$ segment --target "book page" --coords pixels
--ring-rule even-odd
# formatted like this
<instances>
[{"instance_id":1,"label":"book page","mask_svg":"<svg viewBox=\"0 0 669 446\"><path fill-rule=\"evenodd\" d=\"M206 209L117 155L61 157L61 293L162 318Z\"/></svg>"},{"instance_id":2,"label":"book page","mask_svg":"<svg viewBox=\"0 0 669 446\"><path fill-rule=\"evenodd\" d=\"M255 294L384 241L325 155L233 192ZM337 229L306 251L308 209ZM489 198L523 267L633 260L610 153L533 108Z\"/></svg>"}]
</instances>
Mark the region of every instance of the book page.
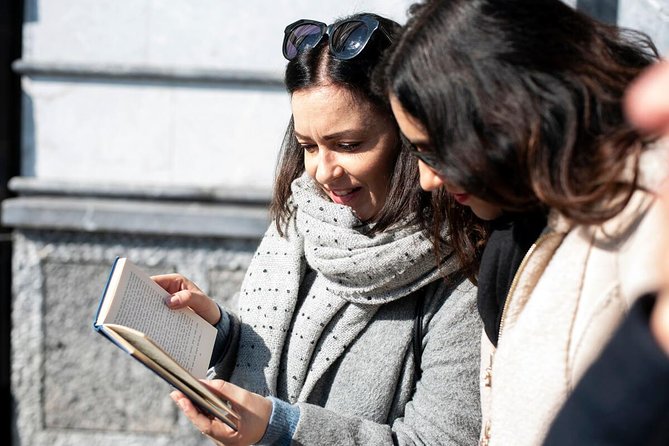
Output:
<instances>
[{"instance_id":1,"label":"book page","mask_svg":"<svg viewBox=\"0 0 669 446\"><path fill-rule=\"evenodd\" d=\"M169 294L152 280L148 275L130 262L126 260L118 271L122 274L115 291L114 302L103 322L123 325L145 334L178 363L197 378L204 378L210 361L217 330L190 309L172 310L165 305L164 298ZM115 268L114 275L118 273Z\"/></svg>"}]
</instances>

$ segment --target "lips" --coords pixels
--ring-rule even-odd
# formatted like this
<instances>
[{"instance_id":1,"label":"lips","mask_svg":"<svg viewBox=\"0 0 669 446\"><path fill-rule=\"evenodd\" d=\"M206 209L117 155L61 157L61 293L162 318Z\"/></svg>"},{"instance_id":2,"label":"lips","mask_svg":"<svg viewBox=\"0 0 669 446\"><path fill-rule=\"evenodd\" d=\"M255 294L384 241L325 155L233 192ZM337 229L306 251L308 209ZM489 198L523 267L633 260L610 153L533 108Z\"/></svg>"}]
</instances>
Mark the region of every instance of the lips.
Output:
<instances>
[{"instance_id":1,"label":"lips","mask_svg":"<svg viewBox=\"0 0 669 446\"><path fill-rule=\"evenodd\" d=\"M470 195L466 193L455 193L453 194L452 194L454 199L459 203L461 204L465 204L469 199Z\"/></svg>"},{"instance_id":2,"label":"lips","mask_svg":"<svg viewBox=\"0 0 669 446\"><path fill-rule=\"evenodd\" d=\"M333 194L338 197L342 197L348 195L355 190L353 189L348 189L346 190L332 191Z\"/></svg>"},{"instance_id":3,"label":"lips","mask_svg":"<svg viewBox=\"0 0 669 446\"><path fill-rule=\"evenodd\" d=\"M347 204L354 200L361 189L361 187L354 188L331 190L326 191L332 200L332 201L338 204Z\"/></svg>"}]
</instances>

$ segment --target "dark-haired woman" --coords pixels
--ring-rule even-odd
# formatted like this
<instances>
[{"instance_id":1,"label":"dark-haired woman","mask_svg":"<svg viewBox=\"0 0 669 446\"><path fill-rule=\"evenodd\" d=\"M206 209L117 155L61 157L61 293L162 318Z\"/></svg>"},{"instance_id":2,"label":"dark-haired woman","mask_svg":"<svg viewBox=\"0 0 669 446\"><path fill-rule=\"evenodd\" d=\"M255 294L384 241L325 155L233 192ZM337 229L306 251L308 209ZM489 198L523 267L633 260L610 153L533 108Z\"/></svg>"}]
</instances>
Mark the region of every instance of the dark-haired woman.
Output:
<instances>
[{"instance_id":1,"label":"dark-haired woman","mask_svg":"<svg viewBox=\"0 0 669 446\"><path fill-rule=\"evenodd\" d=\"M209 383L242 415L237 432L199 412L181 393L172 396L200 431L227 445L259 443L264 444L472 444L478 437L480 410L477 380L481 324L475 309L475 288L464 281L460 264L446 247L440 246L439 267L432 244L421 229L421 221L435 217L427 194L419 189L417 166L404 147L386 97L372 91L372 72L400 30L398 24L374 15L362 14L328 25L303 19L287 27L283 54L289 59L285 79L291 97L292 119L284 141L271 210L273 220L250 265L241 290L238 318L220 309L193 284L182 276L159 276L156 281L174 294L172 307L189 306L219 328L222 334L214 360L218 379Z\"/></svg>"},{"instance_id":2,"label":"dark-haired woman","mask_svg":"<svg viewBox=\"0 0 669 446\"><path fill-rule=\"evenodd\" d=\"M481 383L483 416L481 444L516 445L540 445L552 420L580 377L601 350L637 296L657 286L659 279L655 266L657 245L654 241L662 225L654 191L667 174L666 149L641 137L624 119L622 105L624 91L633 78L656 58L654 47L644 36L598 23L557 0L433 0L415 8L404 33L389 60L385 74L392 107L403 134L416 146L421 184L426 190L446 189L453 200L496 227L490 239L507 230L496 243L488 243L483 254L479 279L479 304L486 329L482 341ZM452 218L453 241L465 245L471 240L469 227Z\"/></svg>"}]
</instances>

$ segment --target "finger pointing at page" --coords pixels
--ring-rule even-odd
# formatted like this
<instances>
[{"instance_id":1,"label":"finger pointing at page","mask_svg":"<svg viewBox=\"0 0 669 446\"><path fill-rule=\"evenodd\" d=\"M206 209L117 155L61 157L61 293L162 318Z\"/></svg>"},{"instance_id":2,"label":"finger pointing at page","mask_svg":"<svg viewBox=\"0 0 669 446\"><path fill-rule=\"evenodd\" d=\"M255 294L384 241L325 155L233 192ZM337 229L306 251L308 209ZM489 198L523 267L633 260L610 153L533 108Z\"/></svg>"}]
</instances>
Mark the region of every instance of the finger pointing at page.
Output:
<instances>
[{"instance_id":1,"label":"finger pointing at page","mask_svg":"<svg viewBox=\"0 0 669 446\"><path fill-rule=\"evenodd\" d=\"M219 308L213 300L206 295L190 280L179 274L167 274L163 275L151 276L156 283L167 291L172 294L170 298L166 299L166 303L170 308L175 309L189 307L213 326L219 321L221 316Z\"/></svg>"}]
</instances>

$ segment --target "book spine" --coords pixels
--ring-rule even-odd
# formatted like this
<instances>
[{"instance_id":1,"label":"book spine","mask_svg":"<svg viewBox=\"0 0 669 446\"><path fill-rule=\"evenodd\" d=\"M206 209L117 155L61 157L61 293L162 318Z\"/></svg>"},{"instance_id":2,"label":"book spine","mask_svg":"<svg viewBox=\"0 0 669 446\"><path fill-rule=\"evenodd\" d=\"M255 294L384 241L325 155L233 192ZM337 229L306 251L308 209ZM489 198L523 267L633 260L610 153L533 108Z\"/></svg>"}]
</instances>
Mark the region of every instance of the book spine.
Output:
<instances>
[{"instance_id":1,"label":"book spine","mask_svg":"<svg viewBox=\"0 0 669 446\"><path fill-rule=\"evenodd\" d=\"M99 301L98 307L95 313L93 321L93 327L96 331L100 331L97 324L97 320L104 300L104 297L107 291L116 266L120 258L118 255L114 260L104 288L101 297Z\"/></svg>"},{"instance_id":2,"label":"book spine","mask_svg":"<svg viewBox=\"0 0 669 446\"><path fill-rule=\"evenodd\" d=\"M107 328L103 325L94 325L94 328L97 332L105 337L118 347L124 351L132 356L132 352L125 347L125 346L118 342L119 341L112 336L111 336L106 332Z\"/></svg>"}]
</instances>

